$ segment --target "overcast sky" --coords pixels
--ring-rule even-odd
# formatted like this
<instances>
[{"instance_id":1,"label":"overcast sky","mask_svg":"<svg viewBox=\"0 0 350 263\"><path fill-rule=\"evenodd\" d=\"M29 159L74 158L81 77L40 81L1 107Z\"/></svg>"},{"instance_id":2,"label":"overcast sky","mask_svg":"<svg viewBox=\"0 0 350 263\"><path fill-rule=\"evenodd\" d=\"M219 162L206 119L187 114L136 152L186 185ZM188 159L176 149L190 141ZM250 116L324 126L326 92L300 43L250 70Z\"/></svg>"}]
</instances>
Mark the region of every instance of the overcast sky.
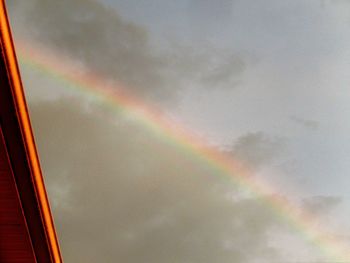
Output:
<instances>
[{"instance_id":1,"label":"overcast sky","mask_svg":"<svg viewBox=\"0 0 350 263\"><path fill-rule=\"evenodd\" d=\"M155 107L204 138L209 145L243 163L255 177L260 178L274 186L276 192L314 215L316 224L327 225L327 231L350 246L350 197L349 193L350 179L350 88L350 2L345 0L149 0L145 1L107 0L100 1L84 0L12 0L7 2L16 43L37 43L56 54L67 56L101 77L122 83L138 98ZM65 262L160 262L192 263L235 262L330 262L319 249L303 238L303 234L290 227L255 196L246 196L229 180L199 161L192 158L173 145L144 130L141 125L120 113L111 112L101 103L93 102L82 94L72 92L55 79L25 64L20 64L42 166Z\"/></svg>"}]
</instances>

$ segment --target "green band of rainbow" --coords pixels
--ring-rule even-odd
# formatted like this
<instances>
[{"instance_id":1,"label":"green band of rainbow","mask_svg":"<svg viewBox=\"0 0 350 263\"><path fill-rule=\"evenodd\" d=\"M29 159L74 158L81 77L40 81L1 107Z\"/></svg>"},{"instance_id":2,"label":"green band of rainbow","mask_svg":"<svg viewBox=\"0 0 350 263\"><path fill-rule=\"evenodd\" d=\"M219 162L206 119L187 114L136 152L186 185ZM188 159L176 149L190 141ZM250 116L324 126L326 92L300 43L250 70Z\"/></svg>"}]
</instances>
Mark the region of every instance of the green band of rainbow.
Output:
<instances>
[{"instance_id":1,"label":"green band of rainbow","mask_svg":"<svg viewBox=\"0 0 350 263\"><path fill-rule=\"evenodd\" d=\"M55 53L37 45L33 45L28 42L21 42L19 46L20 62L45 74L55 79L61 83L63 87L73 88L77 91L85 95L89 95L118 112L123 111L134 116L138 123L142 125L145 129L170 142L175 146L187 152L197 159L214 169L219 173L229 176L230 180L262 200L262 202L278 216L283 218L287 223L303 236L303 238L317 246L325 256L327 256L331 262L350 262L350 253L349 248L343 246L341 242L324 233L317 224L315 225L312 217L303 212L295 205L278 195L273 195L270 193L278 193L272 187L250 175L247 169L237 161L226 155L207 146L205 142L192 134L186 131L172 121L168 120L156 110L152 108L134 96L127 94L123 85L117 84L111 84L98 75L84 73L84 70L77 70L72 65L72 61L55 55Z\"/></svg>"}]
</instances>

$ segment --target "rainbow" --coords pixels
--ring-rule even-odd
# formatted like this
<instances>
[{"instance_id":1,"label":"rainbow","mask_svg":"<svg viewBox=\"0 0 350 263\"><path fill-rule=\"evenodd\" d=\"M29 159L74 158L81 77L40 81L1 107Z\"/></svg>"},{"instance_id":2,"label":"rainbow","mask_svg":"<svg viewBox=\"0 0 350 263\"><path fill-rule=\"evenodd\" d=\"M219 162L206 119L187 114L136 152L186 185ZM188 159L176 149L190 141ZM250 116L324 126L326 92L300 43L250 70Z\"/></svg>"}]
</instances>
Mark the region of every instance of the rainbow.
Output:
<instances>
[{"instance_id":1,"label":"rainbow","mask_svg":"<svg viewBox=\"0 0 350 263\"><path fill-rule=\"evenodd\" d=\"M78 69L72 60L57 55L53 51L32 43L18 41L17 45L20 63L39 71L48 76L57 80L65 87L73 88L80 93L90 96L105 105L118 112L122 111L132 116L146 131L151 132L158 137L167 141L179 149L184 151L213 169L218 173L227 175L233 183L246 190L262 201L266 207L282 218L294 229L302 235L304 239L316 246L331 262L350 262L350 248L345 246L341 241L324 232L311 216L291 202L279 195L273 194L279 192L266 183L259 180L250 174L249 170L238 161L208 146L206 142L193 133L183 128L172 120L167 119L158 111L137 98L126 92L126 88L122 84L109 81L102 77L86 71L82 68Z\"/></svg>"}]
</instances>

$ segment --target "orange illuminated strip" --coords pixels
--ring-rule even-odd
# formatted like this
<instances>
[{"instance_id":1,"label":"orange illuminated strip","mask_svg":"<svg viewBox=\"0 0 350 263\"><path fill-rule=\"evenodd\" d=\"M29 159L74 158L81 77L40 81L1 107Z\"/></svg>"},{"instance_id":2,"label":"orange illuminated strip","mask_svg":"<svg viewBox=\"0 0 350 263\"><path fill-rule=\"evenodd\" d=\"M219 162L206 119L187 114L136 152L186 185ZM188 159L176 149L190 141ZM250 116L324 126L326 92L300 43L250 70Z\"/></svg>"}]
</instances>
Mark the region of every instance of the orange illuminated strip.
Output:
<instances>
[{"instance_id":1,"label":"orange illuminated strip","mask_svg":"<svg viewBox=\"0 0 350 263\"><path fill-rule=\"evenodd\" d=\"M48 244L53 262L58 263L62 263L57 237L55 231L52 217L45 188L34 140L25 99L20 76L16 58L8 20L4 0L0 0L0 34L5 60L7 73L10 81L12 94L15 100L16 112L20 123L22 136L24 141L31 171L32 178L38 201L43 222L45 229Z\"/></svg>"}]
</instances>

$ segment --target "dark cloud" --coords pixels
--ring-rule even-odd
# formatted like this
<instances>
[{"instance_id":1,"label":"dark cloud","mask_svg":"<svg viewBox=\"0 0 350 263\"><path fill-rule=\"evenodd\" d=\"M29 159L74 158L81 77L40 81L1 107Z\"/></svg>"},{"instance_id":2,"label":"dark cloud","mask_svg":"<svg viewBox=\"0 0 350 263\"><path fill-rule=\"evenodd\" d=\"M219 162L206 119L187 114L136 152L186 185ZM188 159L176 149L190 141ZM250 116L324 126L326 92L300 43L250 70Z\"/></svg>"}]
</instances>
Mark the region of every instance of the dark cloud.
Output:
<instances>
[{"instance_id":1,"label":"dark cloud","mask_svg":"<svg viewBox=\"0 0 350 263\"><path fill-rule=\"evenodd\" d=\"M20 41L30 40L47 46L71 58L79 60L89 69L106 77L116 79L141 96L159 99L172 98L177 91L166 85L161 73L163 61L152 53L148 41L148 32L143 28L122 19L116 12L96 1L88 0L69 0L55 1L33 0L31 1L10 1L10 8L11 20L13 24L15 37Z\"/></svg>"},{"instance_id":2,"label":"dark cloud","mask_svg":"<svg viewBox=\"0 0 350 263\"><path fill-rule=\"evenodd\" d=\"M243 162L244 165L253 170L258 169L264 165L270 164L274 160L283 154L285 151L286 144L284 139L280 137L276 137L270 136L261 132L257 132L253 133L249 133L239 137L229 151L234 157Z\"/></svg>"},{"instance_id":3,"label":"dark cloud","mask_svg":"<svg viewBox=\"0 0 350 263\"><path fill-rule=\"evenodd\" d=\"M63 100L55 102L37 103L31 105L32 120L55 217L64 257L66 262L180 262L253 262L258 258L263 262L279 259L279 253L268 245L268 238L271 234L271 228L279 225L278 218L257 199L233 199L228 196L235 195L235 188L193 159L164 141L157 139L137 124L118 115L108 121L104 110L90 109L88 114L76 100Z\"/></svg>"},{"instance_id":4,"label":"dark cloud","mask_svg":"<svg viewBox=\"0 0 350 263\"><path fill-rule=\"evenodd\" d=\"M67 56L75 60L79 60L87 69L106 77L122 83L132 92L145 99L152 101L171 101L179 95L185 83L198 81L200 85L223 86L232 86L232 80L236 81L237 75L241 74L243 67L243 60L238 56L217 55L215 50L207 50L199 57L191 53L186 49L179 49L166 53L157 52L157 45L151 45L149 39L150 35L146 28L127 21L112 9L96 1L88 0L63 0L59 1L51 0L47 1L43 0L20 1L16 0L9 2L10 16L13 25L15 38L18 42L30 40L53 49L58 54ZM184 72L184 68L189 68L188 62L192 70ZM173 53L181 55L173 57ZM181 60L173 62L173 58Z\"/></svg>"}]
</instances>

